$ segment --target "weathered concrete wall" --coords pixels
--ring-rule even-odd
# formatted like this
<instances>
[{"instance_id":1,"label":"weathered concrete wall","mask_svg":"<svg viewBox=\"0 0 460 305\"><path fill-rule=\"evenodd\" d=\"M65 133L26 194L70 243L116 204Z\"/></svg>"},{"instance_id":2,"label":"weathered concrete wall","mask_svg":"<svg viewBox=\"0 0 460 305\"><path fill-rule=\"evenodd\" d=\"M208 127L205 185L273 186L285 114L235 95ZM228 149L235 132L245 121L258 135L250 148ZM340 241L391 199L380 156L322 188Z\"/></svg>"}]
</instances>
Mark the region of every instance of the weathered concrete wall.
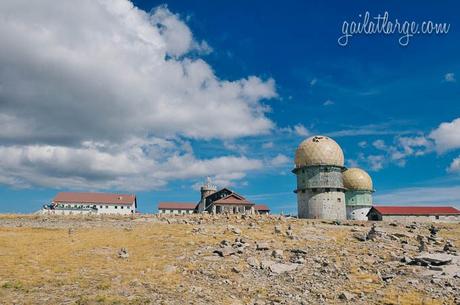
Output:
<instances>
[{"instance_id":1,"label":"weathered concrete wall","mask_svg":"<svg viewBox=\"0 0 460 305\"><path fill-rule=\"evenodd\" d=\"M347 219L352 220L368 220L367 215L371 207L369 206L349 205L347 205L346 208L347 215Z\"/></svg>"},{"instance_id":2,"label":"weathered concrete wall","mask_svg":"<svg viewBox=\"0 0 460 305\"><path fill-rule=\"evenodd\" d=\"M334 166L310 166L296 169L295 173L297 176L297 189L320 188L343 188L342 168Z\"/></svg>"},{"instance_id":3,"label":"weathered concrete wall","mask_svg":"<svg viewBox=\"0 0 460 305\"><path fill-rule=\"evenodd\" d=\"M443 215L437 216L415 216L397 215L385 216L385 214L382 218L383 221L388 221L409 222L456 222L460 221L460 216L441 216Z\"/></svg>"},{"instance_id":4,"label":"weathered concrete wall","mask_svg":"<svg viewBox=\"0 0 460 305\"><path fill-rule=\"evenodd\" d=\"M347 206L354 206L352 205L361 206L372 206L373 203L372 192L368 191L347 190L345 193L346 203Z\"/></svg>"},{"instance_id":5,"label":"weathered concrete wall","mask_svg":"<svg viewBox=\"0 0 460 305\"><path fill-rule=\"evenodd\" d=\"M345 196L343 192L335 190L333 191L321 191L315 192L311 190L306 190L297 192L298 212L299 218L320 219L335 219L342 220L346 219Z\"/></svg>"}]
</instances>

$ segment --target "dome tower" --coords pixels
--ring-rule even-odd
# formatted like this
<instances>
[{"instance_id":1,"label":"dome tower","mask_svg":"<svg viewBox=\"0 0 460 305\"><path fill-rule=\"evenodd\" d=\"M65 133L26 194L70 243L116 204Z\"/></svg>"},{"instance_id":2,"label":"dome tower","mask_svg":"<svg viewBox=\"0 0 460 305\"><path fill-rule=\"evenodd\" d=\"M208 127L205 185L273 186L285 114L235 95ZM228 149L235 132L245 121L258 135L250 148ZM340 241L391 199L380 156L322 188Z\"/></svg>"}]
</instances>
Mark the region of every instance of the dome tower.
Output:
<instances>
[{"instance_id":1,"label":"dome tower","mask_svg":"<svg viewBox=\"0 0 460 305\"><path fill-rule=\"evenodd\" d=\"M314 136L305 140L298 146L295 156L295 167L293 172L297 177L297 188L294 192L297 194L298 212L299 218L323 219L346 219L345 198L342 172L344 169L344 157L343 152L339 145L329 137L321 136Z\"/></svg>"},{"instance_id":2,"label":"dome tower","mask_svg":"<svg viewBox=\"0 0 460 305\"><path fill-rule=\"evenodd\" d=\"M345 196L346 200L346 207L347 219L354 220L367 220L367 215L373 203L372 194L374 192L372 180L368 173L361 169L357 168L350 168L343 172L344 187L346 188Z\"/></svg>"}]
</instances>

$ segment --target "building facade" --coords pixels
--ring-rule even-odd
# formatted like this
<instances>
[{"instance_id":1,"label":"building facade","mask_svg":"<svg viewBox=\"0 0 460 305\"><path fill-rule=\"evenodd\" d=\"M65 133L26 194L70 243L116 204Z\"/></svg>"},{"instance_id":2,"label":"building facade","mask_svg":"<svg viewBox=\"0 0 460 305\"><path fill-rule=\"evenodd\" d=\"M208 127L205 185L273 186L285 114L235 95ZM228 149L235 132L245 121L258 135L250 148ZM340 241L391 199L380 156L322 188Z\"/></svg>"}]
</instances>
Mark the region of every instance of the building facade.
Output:
<instances>
[{"instance_id":1,"label":"building facade","mask_svg":"<svg viewBox=\"0 0 460 305\"><path fill-rule=\"evenodd\" d=\"M191 214L196 212L196 207L198 206L194 203L178 202L160 202L158 205L158 213L161 214Z\"/></svg>"},{"instance_id":2,"label":"building facade","mask_svg":"<svg viewBox=\"0 0 460 305\"><path fill-rule=\"evenodd\" d=\"M347 219L354 220L367 220L367 215L373 203L372 193L374 192L372 180L368 173L361 169L357 168L349 168L343 172L343 176L344 186L346 190L345 195Z\"/></svg>"},{"instance_id":3,"label":"building facade","mask_svg":"<svg viewBox=\"0 0 460 305\"><path fill-rule=\"evenodd\" d=\"M346 219L345 198L345 189L343 183L342 171L344 170L344 157L343 152L339 145L332 139L324 136L314 136L305 140L298 146L295 156L295 167L293 171L297 179L297 187L295 191L297 195L298 213L298 218L323 219L336 219L341 220Z\"/></svg>"},{"instance_id":4,"label":"building facade","mask_svg":"<svg viewBox=\"0 0 460 305\"><path fill-rule=\"evenodd\" d=\"M370 210L367 215L368 220L373 221L389 221L412 222L455 222L460 221L460 211L453 207L444 206L373 206Z\"/></svg>"},{"instance_id":5,"label":"building facade","mask_svg":"<svg viewBox=\"0 0 460 305\"><path fill-rule=\"evenodd\" d=\"M219 214L223 213L230 214L270 214L270 209L265 205L258 205L256 210L256 204L250 201L249 201L241 195L227 188L218 189L208 178L204 184L200 187L200 199L198 203L164 202L160 202L158 205L158 214L181 214L202 213Z\"/></svg>"},{"instance_id":6,"label":"building facade","mask_svg":"<svg viewBox=\"0 0 460 305\"><path fill-rule=\"evenodd\" d=\"M261 204L256 204L254 207L255 213L259 215L266 215L270 214L270 209L267 205Z\"/></svg>"},{"instance_id":7,"label":"building facade","mask_svg":"<svg viewBox=\"0 0 460 305\"><path fill-rule=\"evenodd\" d=\"M135 195L129 194L96 193L82 192L59 192L54 198L50 204L43 206L41 212L45 214L68 215L97 214L131 215L137 212L137 200Z\"/></svg>"},{"instance_id":8,"label":"building facade","mask_svg":"<svg viewBox=\"0 0 460 305\"><path fill-rule=\"evenodd\" d=\"M254 203L250 202L240 195L227 188L224 188L220 190L209 195L204 198L205 206L204 211L214 214L226 213L235 214L255 214Z\"/></svg>"}]
</instances>

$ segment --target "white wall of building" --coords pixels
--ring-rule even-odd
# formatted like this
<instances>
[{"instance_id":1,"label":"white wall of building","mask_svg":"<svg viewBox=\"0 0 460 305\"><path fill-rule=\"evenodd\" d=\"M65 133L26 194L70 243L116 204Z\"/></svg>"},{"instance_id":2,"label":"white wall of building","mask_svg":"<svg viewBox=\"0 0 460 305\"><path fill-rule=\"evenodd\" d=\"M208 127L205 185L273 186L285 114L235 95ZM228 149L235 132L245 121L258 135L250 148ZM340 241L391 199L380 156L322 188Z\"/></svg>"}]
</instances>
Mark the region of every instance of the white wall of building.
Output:
<instances>
[{"instance_id":1,"label":"white wall of building","mask_svg":"<svg viewBox=\"0 0 460 305\"><path fill-rule=\"evenodd\" d=\"M347 219L352 220L364 220L364 221L368 220L367 215L371 207L369 206L359 206L353 205L355 206L346 206L347 215Z\"/></svg>"},{"instance_id":2,"label":"white wall of building","mask_svg":"<svg viewBox=\"0 0 460 305\"><path fill-rule=\"evenodd\" d=\"M460 221L460 216L454 215L441 215L437 216L433 215L422 215L418 216L414 215L384 215L382 218L383 221L389 221L410 222L455 222Z\"/></svg>"},{"instance_id":3,"label":"white wall of building","mask_svg":"<svg viewBox=\"0 0 460 305\"><path fill-rule=\"evenodd\" d=\"M159 209L159 214L190 214L194 213L194 210L186 210L168 209Z\"/></svg>"},{"instance_id":4,"label":"white wall of building","mask_svg":"<svg viewBox=\"0 0 460 305\"><path fill-rule=\"evenodd\" d=\"M131 205L113 204L100 204L66 203L59 203L59 207L54 208L56 209L43 210L45 214L68 215L96 214L126 215L130 215L136 213L134 201ZM97 206L96 207L97 210L95 210L88 208L83 209L79 208L80 206L89 207Z\"/></svg>"}]
</instances>

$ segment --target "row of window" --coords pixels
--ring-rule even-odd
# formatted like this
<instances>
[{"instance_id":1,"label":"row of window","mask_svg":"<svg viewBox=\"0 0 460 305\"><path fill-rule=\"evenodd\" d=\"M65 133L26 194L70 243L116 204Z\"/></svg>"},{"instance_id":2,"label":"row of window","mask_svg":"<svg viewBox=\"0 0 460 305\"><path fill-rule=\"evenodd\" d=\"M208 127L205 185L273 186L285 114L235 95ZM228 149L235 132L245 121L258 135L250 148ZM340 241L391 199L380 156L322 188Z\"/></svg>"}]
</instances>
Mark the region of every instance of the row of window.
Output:
<instances>
[{"instance_id":1,"label":"row of window","mask_svg":"<svg viewBox=\"0 0 460 305\"><path fill-rule=\"evenodd\" d=\"M74 204L75 205L67 204L69 205L61 204L60 204L56 206L58 207L65 208L95 208L98 206L94 205L80 205ZM122 205L121 207L120 205L120 209L124 209L126 207ZM99 208L102 209L105 207L102 205L100 205ZM110 207L107 205L106 204L105 209L107 209ZM116 205L113 207L116 209L118 209L118 206ZM126 208L128 209L131 208L127 206Z\"/></svg>"},{"instance_id":2,"label":"row of window","mask_svg":"<svg viewBox=\"0 0 460 305\"><path fill-rule=\"evenodd\" d=\"M191 214L195 211L193 210L176 210L162 209L158 211L160 212L158 213L163 214Z\"/></svg>"}]
</instances>

